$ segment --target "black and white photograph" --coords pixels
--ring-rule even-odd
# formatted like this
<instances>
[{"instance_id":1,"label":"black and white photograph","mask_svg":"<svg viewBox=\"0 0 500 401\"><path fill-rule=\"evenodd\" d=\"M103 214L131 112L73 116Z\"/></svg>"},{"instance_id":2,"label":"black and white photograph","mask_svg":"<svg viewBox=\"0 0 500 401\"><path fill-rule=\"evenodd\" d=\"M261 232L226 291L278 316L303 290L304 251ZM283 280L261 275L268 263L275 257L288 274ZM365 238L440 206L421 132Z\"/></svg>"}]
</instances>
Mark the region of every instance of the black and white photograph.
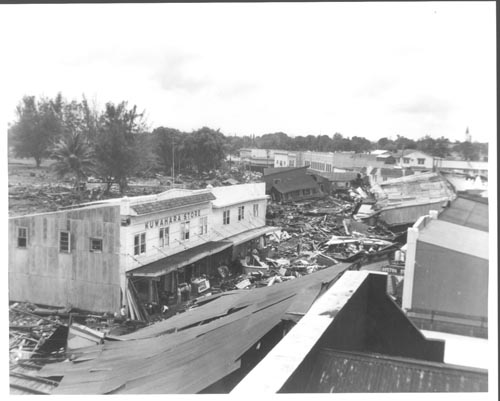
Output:
<instances>
[{"instance_id":1,"label":"black and white photograph","mask_svg":"<svg viewBox=\"0 0 500 401\"><path fill-rule=\"evenodd\" d=\"M245 398L306 397L335 393L336 399L379 399L386 397L480 400L498 400L497 115L496 1L413 2L385 2L11 3L0 4L1 95L3 190L4 286L9 305L1 319L9 336L8 368L4 352L3 395L179 395Z\"/></svg>"}]
</instances>

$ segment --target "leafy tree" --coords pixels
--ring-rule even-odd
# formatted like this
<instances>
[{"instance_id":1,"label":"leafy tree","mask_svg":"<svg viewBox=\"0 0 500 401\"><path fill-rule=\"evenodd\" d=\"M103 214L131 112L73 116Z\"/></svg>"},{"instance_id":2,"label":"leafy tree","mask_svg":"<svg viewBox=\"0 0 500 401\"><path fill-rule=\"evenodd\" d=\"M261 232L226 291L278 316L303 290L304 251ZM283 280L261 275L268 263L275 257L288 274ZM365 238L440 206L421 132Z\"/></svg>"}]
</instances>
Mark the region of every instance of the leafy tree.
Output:
<instances>
[{"instance_id":1,"label":"leafy tree","mask_svg":"<svg viewBox=\"0 0 500 401\"><path fill-rule=\"evenodd\" d=\"M145 130L145 124L143 121L143 113L138 113L136 106L129 109L127 107L127 102L122 102L116 105L110 102L106 104L104 113L101 115L98 134L95 144L95 152L99 175L107 184L107 193L113 183L117 183L122 194L128 186L128 180L137 170L140 164L138 159L143 156L139 154L136 144L136 135Z\"/></svg>"},{"instance_id":2,"label":"leafy tree","mask_svg":"<svg viewBox=\"0 0 500 401\"><path fill-rule=\"evenodd\" d=\"M69 176L73 176L75 188L79 189L81 183L85 181L88 176L93 172L94 163L91 149L84 139L83 134L76 132L63 137L55 144L51 155L55 162L51 167L56 173L59 178Z\"/></svg>"},{"instance_id":3,"label":"leafy tree","mask_svg":"<svg viewBox=\"0 0 500 401\"><path fill-rule=\"evenodd\" d=\"M467 142L462 142L457 145L454 146L454 150L460 153L463 159L466 160L475 161L479 160L479 147L474 143L469 142L465 141Z\"/></svg>"},{"instance_id":4,"label":"leafy tree","mask_svg":"<svg viewBox=\"0 0 500 401\"><path fill-rule=\"evenodd\" d=\"M191 134L187 146L190 154L194 156L193 161L197 168L198 172L207 172L213 169L219 168L225 158L224 147L224 135L217 130L216 131L207 127L204 127Z\"/></svg>"},{"instance_id":5,"label":"leafy tree","mask_svg":"<svg viewBox=\"0 0 500 401\"><path fill-rule=\"evenodd\" d=\"M357 153L361 153L370 151L372 148L372 143L367 139L363 137L359 137L355 136L351 138L351 150L355 151Z\"/></svg>"},{"instance_id":6,"label":"leafy tree","mask_svg":"<svg viewBox=\"0 0 500 401\"><path fill-rule=\"evenodd\" d=\"M171 128L159 127L153 130L152 134L155 145L154 151L158 158L159 162L165 173L172 174L172 162L175 161L175 143L179 146L181 142L180 138L182 134L179 130Z\"/></svg>"},{"instance_id":7,"label":"leafy tree","mask_svg":"<svg viewBox=\"0 0 500 401\"><path fill-rule=\"evenodd\" d=\"M40 167L41 161L49 155L50 151L49 149L55 138L59 136L61 132L61 123L53 106L48 99L42 99L37 103L34 96L24 96L16 110L17 116L17 120L11 128L11 137L13 140L13 146L15 154L20 157L34 157L37 167Z\"/></svg>"}]
</instances>

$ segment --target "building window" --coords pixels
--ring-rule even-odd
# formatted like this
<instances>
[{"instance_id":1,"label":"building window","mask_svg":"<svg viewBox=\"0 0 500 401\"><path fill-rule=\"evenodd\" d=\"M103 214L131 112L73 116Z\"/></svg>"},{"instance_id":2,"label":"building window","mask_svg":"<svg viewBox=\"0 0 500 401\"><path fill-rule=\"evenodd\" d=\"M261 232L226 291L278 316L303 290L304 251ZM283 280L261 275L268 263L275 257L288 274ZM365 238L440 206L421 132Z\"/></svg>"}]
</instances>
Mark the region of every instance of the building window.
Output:
<instances>
[{"instance_id":1,"label":"building window","mask_svg":"<svg viewBox=\"0 0 500 401\"><path fill-rule=\"evenodd\" d=\"M230 222L230 210L227 210L223 212L223 225L228 225Z\"/></svg>"},{"instance_id":2,"label":"building window","mask_svg":"<svg viewBox=\"0 0 500 401\"><path fill-rule=\"evenodd\" d=\"M403 163L408 164L410 163L410 158L403 158Z\"/></svg>"},{"instance_id":3,"label":"building window","mask_svg":"<svg viewBox=\"0 0 500 401\"><path fill-rule=\"evenodd\" d=\"M417 161L419 165L424 165L425 161L425 159L423 158L418 158Z\"/></svg>"},{"instance_id":4,"label":"building window","mask_svg":"<svg viewBox=\"0 0 500 401\"><path fill-rule=\"evenodd\" d=\"M190 231L190 222L188 221L186 222L181 223L181 240L184 241L189 239Z\"/></svg>"},{"instance_id":5,"label":"building window","mask_svg":"<svg viewBox=\"0 0 500 401\"><path fill-rule=\"evenodd\" d=\"M146 253L146 233L141 233L134 236L134 255L140 255Z\"/></svg>"},{"instance_id":6,"label":"building window","mask_svg":"<svg viewBox=\"0 0 500 401\"><path fill-rule=\"evenodd\" d=\"M259 205L258 204L254 204L253 207L253 215L254 217L258 217L259 213L258 214L259 209Z\"/></svg>"},{"instance_id":7,"label":"building window","mask_svg":"<svg viewBox=\"0 0 500 401\"><path fill-rule=\"evenodd\" d=\"M240 206L239 208L238 206L238 221L240 221L244 219L244 206Z\"/></svg>"},{"instance_id":8,"label":"building window","mask_svg":"<svg viewBox=\"0 0 500 401\"><path fill-rule=\"evenodd\" d=\"M289 165L290 167L294 167L295 165L295 161L294 160L290 160Z\"/></svg>"},{"instance_id":9,"label":"building window","mask_svg":"<svg viewBox=\"0 0 500 401\"><path fill-rule=\"evenodd\" d=\"M59 241L59 251L63 253L69 253L70 251L70 233L67 231L62 231L60 232Z\"/></svg>"},{"instance_id":10,"label":"building window","mask_svg":"<svg viewBox=\"0 0 500 401\"><path fill-rule=\"evenodd\" d=\"M201 219L200 217L199 234L199 235L203 235L207 234L208 230L208 217L202 217Z\"/></svg>"},{"instance_id":11,"label":"building window","mask_svg":"<svg viewBox=\"0 0 500 401\"><path fill-rule=\"evenodd\" d=\"M281 179L273 179L273 183L275 184L279 184L281 181Z\"/></svg>"},{"instance_id":12,"label":"building window","mask_svg":"<svg viewBox=\"0 0 500 401\"><path fill-rule=\"evenodd\" d=\"M103 247L103 243L102 239L94 238L90 238L90 252L102 252Z\"/></svg>"},{"instance_id":13,"label":"building window","mask_svg":"<svg viewBox=\"0 0 500 401\"><path fill-rule=\"evenodd\" d=\"M27 246L27 228L23 227L18 227L18 231L17 246L20 248L26 248Z\"/></svg>"},{"instance_id":14,"label":"building window","mask_svg":"<svg viewBox=\"0 0 500 401\"><path fill-rule=\"evenodd\" d=\"M159 233L159 247L164 247L169 245L169 227L163 227L165 228L160 228Z\"/></svg>"},{"instance_id":15,"label":"building window","mask_svg":"<svg viewBox=\"0 0 500 401\"><path fill-rule=\"evenodd\" d=\"M303 191L303 195L310 195L310 189L304 189Z\"/></svg>"}]
</instances>

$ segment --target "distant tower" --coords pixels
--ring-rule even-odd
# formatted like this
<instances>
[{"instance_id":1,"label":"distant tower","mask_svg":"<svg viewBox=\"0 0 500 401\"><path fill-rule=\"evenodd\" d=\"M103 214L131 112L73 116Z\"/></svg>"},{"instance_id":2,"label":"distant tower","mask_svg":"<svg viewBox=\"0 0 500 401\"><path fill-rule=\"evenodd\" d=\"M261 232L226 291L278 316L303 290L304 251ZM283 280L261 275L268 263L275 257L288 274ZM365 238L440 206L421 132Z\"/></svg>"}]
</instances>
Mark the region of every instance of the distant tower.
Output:
<instances>
[{"instance_id":1,"label":"distant tower","mask_svg":"<svg viewBox=\"0 0 500 401\"><path fill-rule=\"evenodd\" d=\"M469 132L469 128L467 127L465 134L465 142L469 142L470 144L471 140L471 136Z\"/></svg>"}]
</instances>

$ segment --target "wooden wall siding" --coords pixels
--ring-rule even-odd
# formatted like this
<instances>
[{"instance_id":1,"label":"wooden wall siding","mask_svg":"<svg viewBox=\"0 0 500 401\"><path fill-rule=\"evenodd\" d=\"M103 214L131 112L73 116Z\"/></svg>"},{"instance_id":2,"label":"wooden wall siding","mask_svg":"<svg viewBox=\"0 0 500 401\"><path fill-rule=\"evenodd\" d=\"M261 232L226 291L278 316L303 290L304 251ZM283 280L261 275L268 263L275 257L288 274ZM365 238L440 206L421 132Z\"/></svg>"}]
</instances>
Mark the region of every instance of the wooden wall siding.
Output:
<instances>
[{"instance_id":1,"label":"wooden wall siding","mask_svg":"<svg viewBox=\"0 0 500 401\"><path fill-rule=\"evenodd\" d=\"M64 306L68 305L97 312L118 311L120 304L120 287L119 264L120 240L120 213L119 206L109 206L98 208L56 212L48 214L9 219L9 299L15 301L25 301L56 306ZM59 253L59 231L69 231L71 238L71 253ZM17 227L28 227L28 249L17 248ZM103 252L90 252L90 237L103 238Z\"/></svg>"}]
</instances>

